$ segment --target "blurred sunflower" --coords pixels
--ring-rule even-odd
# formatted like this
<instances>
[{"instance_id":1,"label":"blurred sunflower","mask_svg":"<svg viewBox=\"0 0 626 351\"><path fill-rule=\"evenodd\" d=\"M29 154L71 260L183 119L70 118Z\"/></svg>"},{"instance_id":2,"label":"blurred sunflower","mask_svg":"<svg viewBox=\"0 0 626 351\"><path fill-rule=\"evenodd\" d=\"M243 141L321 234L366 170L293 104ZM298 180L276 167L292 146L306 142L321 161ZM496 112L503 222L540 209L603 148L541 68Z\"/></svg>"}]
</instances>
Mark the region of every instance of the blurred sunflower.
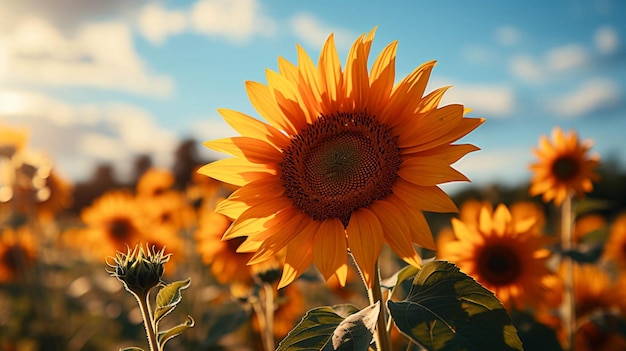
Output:
<instances>
[{"instance_id":1,"label":"blurred sunflower","mask_svg":"<svg viewBox=\"0 0 626 351\"><path fill-rule=\"evenodd\" d=\"M511 204L510 209L511 214L513 218L517 221L522 221L531 218L535 220L534 230L533 231L537 233L541 233L546 224L546 218L545 213L543 209L538 203L529 201L518 201Z\"/></svg>"},{"instance_id":2,"label":"blurred sunflower","mask_svg":"<svg viewBox=\"0 0 626 351\"><path fill-rule=\"evenodd\" d=\"M202 211L200 217L198 228L196 232L195 237L197 243L196 247L201 256L204 263L210 265L213 276L222 284L241 283L249 286L252 282L251 266L246 263L251 259L252 254L248 253L247 254L237 253L237 247L245 240L244 236L222 241L222 236L232 222L228 217L212 211Z\"/></svg>"},{"instance_id":3,"label":"blurred sunflower","mask_svg":"<svg viewBox=\"0 0 626 351\"><path fill-rule=\"evenodd\" d=\"M579 143L576 131L571 131L567 134L558 126L552 130L552 144L544 134L540 138L538 148L534 149L535 155L539 158L538 162L531 164L530 168L533 172L533 177L531 181L530 192L532 196L541 195L544 202L554 201L555 205L560 205L569 193L575 194L579 197L592 190L593 186L592 182L599 180L599 175L594 171L599 162L599 156L587 154L591 146L591 142L585 142Z\"/></svg>"},{"instance_id":4,"label":"blurred sunflower","mask_svg":"<svg viewBox=\"0 0 626 351\"><path fill-rule=\"evenodd\" d=\"M138 204L134 195L129 192L122 190L113 190L106 193L96 200L88 207L82 210L81 215L81 219L88 229L81 232L83 236L92 247L92 249L104 257L110 256L112 252L120 251L125 252L128 246L132 247L136 244L141 243L144 236L143 232L144 226L144 217L142 217L142 209ZM82 246L82 240L78 240L78 244Z\"/></svg>"},{"instance_id":5,"label":"blurred sunflower","mask_svg":"<svg viewBox=\"0 0 626 351\"><path fill-rule=\"evenodd\" d=\"M137 197L137 200L142 209L145 216L150 223L156 225L168 226L173 230L177 231L191 227L195 221L195 211L187 201L184 195L176 191L171 190L161 193L160 195L151 197Z\"/></svg>"},{"instance_id":6,"label":"blurred sunflower","mask_svg":"<svg viewBox=\"0 0 626 351\"><path fill-rule=\"evenodd\" d=\"M493 213L488 205L483 206L477 223L466 223L456 218L452 219L453 230L457 240L449 241L439 249L439 258L453 262L463 271L474 278L497 296L507 308L523 308L527 306L547 305L554 306L560 302L559 279L546 265L551 252L543 248L546 239L533 233L535 220L531 218L519 221L515 220L505 205L499 204Z\"/></svg>"},{"instance_id":7,"label":"blurred sunflower","mask_svg":"<svg viewBox=\"0 0 626 351\"><path fill-rule=\"evenodd\" d=\"M578 242L582 240L586 235L604 228L608 225L606 218L603 215L595 213L589 213L576 218L574 223L573 236L574 240Z\"/></svg>"},{"instance_id":8,"label":"blurred sunflower","mask_svg":"<svg viewBox=\"0 0 626 351\"><path fill-rule=\"evenodd\" d=\"M618 217L614 219L610 227L609 236L604 246L603 259L610 262L615 263L617 267L626 268L626 213L621 213Z\"/></svg>"},{"instance_id":9,"label":"blurred sunflower","mask_svg":"<svg viewBox=\"0 0 626 351\"><path fill-rule=\"evenodd\" d=\"M607 312L626 313L626 280L620 280L612 281L608 273L591 264L573 265L574 281L575 312L577 319L582 319L600 312L605 313ZM559 271L563 275L563 268Z\"/></svg>"},{"instance_id":10,"label":"blurred sunflower","mask_svg":"<svg viewBox=\"0 0 626 351\"><path fill-rule=\"evenodd\" d=\"M599 321L602 324L600 325L594 320L585 320L577 329L574 336L574 341L575 345L573 349L577 351L621 351L626 350L626 337L621 330L623 322L618 321L614 316L608 315L603 315Z\"/></svg>"},{"instance_id":11,"label":"blurred sunflower","mask_svg":"<svg viewBox=\"0 0 626 351\"><path fill-rule=\"evenodd\" d=\"M173 173L169 170L165 169L160 169L152 168L144 172L137 183L136 190L137 196L142 197L154 197L170 190L174 184L175 180Z\"/></svg>"},{"instance_id":12,"label":"blurred sunflower","mask_svg":"<svg viewBox=\"0 0 626 351\"><path fill-rule=\"evenodd\" d=\"M469 144L451 145L485 121L479 118L463 118L466 111L460 104L437 107L448 86L423 95L435 61L424 63L394 86L397 41L385 47L368 71L368 58L375 31L358 38L349 51L345 69L342 69L332 34L326 41L320 55L318 68L301 46L297 46L298 56L297 66L279 57L279 72L267 70L267 85L255 82L245 82L251 103L268 124L236 111L221 108L220 114L242 136L207 142L209 148L236 156L203 166L199 171L216 179L241 187L217 207L217 211L235 220L223 238L248 237L242 249L255 252L252 263L261 262L286 247L286 262L279 288L288 285L314 263L326 279L336 274L341 284L346 284L348 250L362 270L366 284L371 286L378 257L385 242L408 264L419 265L421 260L412 243L434 250L434 241L422 211L456 212L456 206L437 184L469 180L450 165L478 147Z\"/></svg>"},{"instance_id":13,"label":"blurred sunflower","mask_svg":"<svg viewBox=\"0 0 626 351\"><path fill-rule=\"evenodd\" d=\"M28 229L22 227L16 230L10 228L4 229L0 236L0 283L9 283L21 279L28 268L32 267L36 259L36 249L37 245L34 238Z\"/></svg>"}]
</instances>

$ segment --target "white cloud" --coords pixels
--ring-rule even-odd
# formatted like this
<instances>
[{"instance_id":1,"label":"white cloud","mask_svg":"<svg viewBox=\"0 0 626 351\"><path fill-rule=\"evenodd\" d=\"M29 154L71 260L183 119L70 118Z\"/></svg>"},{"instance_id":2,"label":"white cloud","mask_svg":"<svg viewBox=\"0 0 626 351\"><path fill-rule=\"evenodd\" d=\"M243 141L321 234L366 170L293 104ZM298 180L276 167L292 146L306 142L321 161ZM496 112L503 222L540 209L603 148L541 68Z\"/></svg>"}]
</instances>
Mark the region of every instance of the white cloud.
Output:
<instances>
[{"instance_id":1,"label":"white cloud","mask_svg":"<svg viewBox=\"0 0 626 351\"><path fill-rule=\"evenodd\" d=\"M495 34L496 40L500 45L505 46L513 46L519 43L521 39L521 34L520 30L516 27L507 25L497 28Z\"/></svg>"},{"instance_id":2,"label":"white cloud","mask_svg":"<svg viewBox=\"0 0 626 351\"><path fill-rule=\"evenodd\" d=\"M612 27L604 26L597 29L594 35L594 42L595 46L600 53L608 55L608 54L612 54L618 50L619 46L619 40L617 32Z\"/></svg>"},{"instance_id":3,"label":"white cloud","mask_svg":"<svg viewBox=\"0 0 626 351\"><path fill-rule=\"evenodd\" d=\"M181 33L187 29L188 25L188 15L185 11L177 10L167 10L157 4L148 4L140 11L138 19L138 27L141 34L152 43L158 45L163 44L169 36Z\"/></svg>"},{"instance_id":4,"label":"white cloud","mask_svg":"<svg viewBox=\"0 0 626 351\"><path fill-rule=\"evenodd\" d=\"M120 176L125 177L131 175L134 158L140 154L150 154L156 166L167 167L171 165L174 149L179 141L173 132L161 128L149 113L133 105L116 103L106 103L75 105L51 98L43 94L26 91L0 91L0 112L3 122L28 128L30 137L29 145L32 149L45 152L52 158L55 166L72 179L79 180L88 178L96 165L102 162L107 162L114 165Z\"/></svg>"},{"instance_id":5,"label":"white cloud","mask_svg":"<svg viewBox=\"0 0 626 351\"><path fill-rule=\"evenodd\" d=\"M329 26L324 24L311 14L302 13L293 17L290 21L291 28L295 35L307 45L312 47L321 48L328 37L333 32L336 46L341 47L349 47L357 37L353 32L345 29Z\"/></svg>"},{"instance_id":6,"label":"white cloud","mask_svg":"<svg viewBox=\"0 0 626 351\"><path fill-rule=\"evenodd\" d=\"M453 84L453 87L447 91L441 104L460 103L467 107L471 108L475 114L493 117L508 117L513 111L515 107L515 94L512 88L509 86L501 84L490 85L486 84Z\"/></svg>"},{"instance_id":7,"label":"white cloud","mask_svg":"<svg viewBox=\"0 0 626 351\"><path fill-rule=\"evenodd\" d=\"M533 83L535 84L543 82L545 78L544 71L540 63L535 60L531 57L527 55L516 55L511 59L510 64L510 70L512 75L528 83Z\"/></svg>"},{"instance_id":8,"label":"white cloud","mask_svg":"<svg viewBox=\"0 0 626 351\"><path fill-rule=\"evenodd\" d=\"M547 52L546 57L546 62L548 69L555 72L571 70L579 68L587 64L590 60L590 56L587 50L580 45L574 44L564 46L555 48Z\"/></svg>"},{"instance_id":9,"label":"white cloud","mask_svg":"<svg viewBox=\"0 0 626 351\"><path fill-rule=\"evenodd\" d=\"M561 117L576 117L594 112L601 109L605 106L617 104L621 98L621 93L618 84L609 79L594 79L583 84L578 89L556 99L553 104L549 105L549 110Z\"/></svg>"},{"instance_id":10,"label":"white cloud","mask_svg":"<svg viewBox=\"0 0 626 351\"><path fill-rule=\"evenodd\" d=\"M248 40L257 35L268 36L273 34L276 26L273 20L262 13L259 4L257 0L200 0L194 4L190 11L190 16L192 27L197 32L209 36L216 36L221 37L238 42L243 42Z\"/></svg>"},{"instance_id":11,"label":"white cloud","mask_svg":"<svg viewBox=\"0 0 626 351\"><path fill-rule=\"evenodd\" d=\"M174 83L170 77L162 75L153 75L135 50L130 29L124 22L105 22L91 23L80 27L70 36L60 30L41 18L35 17L21 19L12 30L0 35L0 42L4 43L2 48L4 52L4 80L8 82L60 86L83 86L125 91L140 94L159 96L170 96L174 89Z\"/></svg>"}]
</instances>

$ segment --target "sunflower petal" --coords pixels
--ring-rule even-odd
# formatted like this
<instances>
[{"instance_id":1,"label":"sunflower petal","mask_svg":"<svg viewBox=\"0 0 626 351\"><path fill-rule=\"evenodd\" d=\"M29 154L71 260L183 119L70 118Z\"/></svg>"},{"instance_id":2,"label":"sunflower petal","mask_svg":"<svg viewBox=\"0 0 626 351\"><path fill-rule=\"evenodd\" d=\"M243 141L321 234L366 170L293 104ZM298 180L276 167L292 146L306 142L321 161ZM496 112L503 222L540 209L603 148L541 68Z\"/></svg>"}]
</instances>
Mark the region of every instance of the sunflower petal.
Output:
<instances>
[{"instance_id":1,"label":"sunflower petal","mask_svg":"<svg viewBox=\"0 0 626 351\"><path fill-rule=\"evenodd\" d=\"M458 208L447 194L437 186L421 186L413 184L399 177L394 185L393 192L406 203L421 210L430 212L447 213L454 213L458 212Z\"/></svg>"},{"instance_id":2,"label":"sunflower petal","mask_svg":"<svg viewBox=\"0 0 626 351\"><path fill-rule=\"evenodd\" d=\"M335 46L334 35L331 34L326 41L319 57L319 77L321 97L321 114L329 114L338 110L341 102L339 93L343 91L343 77L340 60Z\"/></svg>"},{"instance_id":3,"label":"sunflower petal","mask_svg":"<svg viewBox=\"0 0 626 351\"><path fill-rule=\"evenodd\" d=\"M347 227L348 243L351 252L362 273L367 286L371 288L373 280L375 267L384 243L384 236L382 226L378 218L374 213L366 208L361 208L353 213Z\"/></svg>"},{"instance_id":4,"label":"sunflower petal","mask_svg":"<svg viewBox=\"0 0 626 351\"><path fill-rule=\"evenodd\" d=\"M415 249L411 240L411 236L409 227L402 214L402 208L396 206L393 202L387 201L376 201L370 205L371 211L378 217L382 226L385 240L397 255L408 263L415 266L420 266L421 260Z\"/></svg>"},{"instance_id":5,"label":"sunflower petal","mask_svg":"<svg viewBox=\"0 0 626 351\"><path fill-rule=\"evenodd\" d=\"M244 158L253 163L268 164L277 163L282 160L282 153L273 146L265 141L258 139L246 137L233 137L229 138L219 139L206 142L203 145L216 151L227 153L240 158Z\"/></svg>"},{"instance_id":6,"label":"sunflower petal","mask_svg":"<svg viewBox=\"0 0 626 351\"><path fill-rule=\"evenodd\" d=\"M252 163L244 159L236 158L227 158L204 165L197 170L198 173L204 174L220 181L238 186L242 186L248 183L268 176L269 175L276 174L276 171L271 169L266 166Z\"/></svg>"},{"instance_id":7,"label":"sunflower petal","mask_svg":"<svg viewBox=\"0 0 626 351\"><path fill-rule=\"evenodd\" d=\"M243 136L264 140L275 146L276 148L281 149L287 146L289 142L286 136L282 134L279 130L250 116L237 111L226 109L218 109L218 111L224 120L236 131Z\"/></svg>"},{"instance_id":8,"label":"sunflower petal","mask_svg":"<svg viewBox=\"0 0 626 351\"><path fill-rule=\"evenodd\" d=\"M288 285L301 275L308 269L313 262L312 249L315 232L308 226L297 235L296 235L287 247L286 250L285 262L281 279L278 284L278 289ZM315 223L313 220L311 224Z\"/></svg>"},{"instance_id":9,"label":"sunflower petal","mask_svg":"<svg viewBox=\"0 0 626 351\"><path fill-rule=\"evenodd\" d=\"M343 266L347 266L347 246L344 227L340 220L335 218L333 218L322 221L315 235L313 246L313 256L315 264L326 280L328 280L337 271ZM345 277L339 280L345 282Z\"/></svg>"},{"instance_id":10,"label":"sunflower petal","mask_svg":"<svg viewBox=\"0 0 626 351\"><path fill-rule=\"evenodd\" d=\"M279 129L283 130L292 135L298 132L297 131L290 119L285 117L282 110L278 106L273 94L268 86L254 81L247 81L245 85L251 103L260 115L273 126Z\"/></svg>"}]
</instances>

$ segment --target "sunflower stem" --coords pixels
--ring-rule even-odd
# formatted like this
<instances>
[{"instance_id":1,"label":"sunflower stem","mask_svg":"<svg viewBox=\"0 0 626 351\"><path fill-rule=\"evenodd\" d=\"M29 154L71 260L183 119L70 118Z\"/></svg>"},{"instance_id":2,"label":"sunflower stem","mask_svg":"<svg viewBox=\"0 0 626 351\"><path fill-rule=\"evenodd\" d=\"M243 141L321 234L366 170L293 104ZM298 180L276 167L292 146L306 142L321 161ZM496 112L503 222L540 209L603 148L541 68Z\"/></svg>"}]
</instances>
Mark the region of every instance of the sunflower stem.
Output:
<instances>
[{"instance_id":1,"label":"sunflower stem","mask_svg":"<svg viewBox=\"0 0 626 351\"><path fill-rule=\"evenodd\" d=\"M151 351L161 351L156 338L155 327L150 308L149 297L149 290L140 296L133 292L132 293L135 297L139 305L144 324L146 330L149 347Z\"/></svg>"},{"instance_id":2,"label":"sunflower stem","mask_svg":"<svg viewBox=\"0 0 626 351\"><path fill-rule=\"evenodd\" d=\"M562 306L562 313L564 329L566 334L565 344L565 349L573 350L574 344L574 338L576 318L575 313L575 301L573 285L574 284L573 267L573 263L571 257L564 255L561 258L564 271L564 296ZM569 192L564 201L561 208L561 244L562 252L567 252L573 249L572 230L573 217L572 204L572 193Z\"/></svg>"},{"instance_id":3,"label":"sunflower stem","mask_svg":"<svg viewBox=\"0 0 626 351\"><path fill-rule=\"evenodd\" d=\"M268 283L263 284L264 299L265 321L265 328L264 328L266 349L270 351L274 350L275 343L274 342L274 291L272 285Z\"/></svg>"},{"instance_id":4,"label":"sunflower stem","mask_svg":"<svg viewBox=\"0 0 626 351\"><path fill-rule=\"evenodd\" d=\"M386 310L386 306L381 288L378 260L375 265L373 281L373 286L368 289L368 296L371 304L379 303L380 309L377 322L375 338L378 351L392 351L391 340L387 331Z\"/></svg>"}]
</instances>

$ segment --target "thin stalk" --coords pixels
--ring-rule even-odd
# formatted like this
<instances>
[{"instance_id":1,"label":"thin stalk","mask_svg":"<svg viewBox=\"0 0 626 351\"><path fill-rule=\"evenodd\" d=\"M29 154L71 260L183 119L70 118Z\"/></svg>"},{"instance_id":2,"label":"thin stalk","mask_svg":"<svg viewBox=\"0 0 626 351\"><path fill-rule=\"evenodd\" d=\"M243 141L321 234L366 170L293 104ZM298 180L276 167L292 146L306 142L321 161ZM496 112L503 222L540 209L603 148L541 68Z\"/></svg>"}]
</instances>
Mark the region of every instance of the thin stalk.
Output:
<instances>
[{"instance_id":1,"label":"thin stalk","mask_svg":"<svg viewBox=\"0 0 626 351\"><path fill-rule=\"evenodd\" d=\"M274 291L272 285L268 283L263 284L265 298L264 300L265 304L264 308L265 312L265 329L264 327L266 349L270 351L274 350L275 345L274 340Z\"/></svg>"},{"instance_id":2,"label":"thin stalk","mask_svg":"<svg viewBox=\"0 0 626 351\"><path fill-rule=\"evenodd\" d=\"M562 313L564 328L566 335L566 349L573 350L574 346L573 340L574 336L576 319L575 312L575 301L573 285L574 284L573 267L572 259L568 256L562 256L562 263L564 271L564 295L562 307ZM561 247L563 252L569 251L573 248L572 231L573 216L572 205L572 193L570 192L566 197L561 208Z\"/></svg>"},{"instance_id":3,"label":"thin stalk","mask_svg":"<svg viewBox=\"0 0 626 351\"><path fill-rule=\"evenodd\" d=\"M152 314L150 310L149 297L149 292L147 292L141 296L138 295L133 292L132 294L134 295L139 305L140 309L147 335L149 346L151 351L161 351L156 338L154 320L153 322Z\"/></svg>"},{"instance_id":4,"label":"thin stalk","mask_svg":"<svg viewBox=\"0 0 626 351\"><path fill-rule=\"evenodd\" d=\"M380 308L380 312L378 316L376 331L376 338L375 338L378 351L392 351L391 341L387 330L386 311L386 307L381 288L378 260L375 265L373 281L373 286L368 289L368 296L371 304L379 303Z\"/></svg>"}]
</instances>

